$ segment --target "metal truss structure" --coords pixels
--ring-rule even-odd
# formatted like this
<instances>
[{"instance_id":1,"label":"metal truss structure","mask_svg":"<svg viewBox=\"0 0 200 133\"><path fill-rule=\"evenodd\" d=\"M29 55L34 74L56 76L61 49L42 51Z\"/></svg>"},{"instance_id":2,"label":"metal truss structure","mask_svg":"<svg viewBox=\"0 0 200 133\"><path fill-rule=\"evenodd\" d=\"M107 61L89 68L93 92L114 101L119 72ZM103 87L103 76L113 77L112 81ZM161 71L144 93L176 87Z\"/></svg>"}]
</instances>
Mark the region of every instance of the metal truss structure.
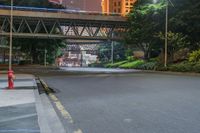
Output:
<instances>
[{"instance_id":1,"label":"metal truss structure","mask_svg":"<svg viewBox=\"0 0 200 133\"><path fill-rule=\"evenodd\" d=\"M13 25L13 37L26 38L38 38L59 39L73 39L78 40L76 39L85 40L120 40L123 38L123 34L126 30L127 26L127 23L107 21L76 20L60 19L45 18L27 17L18 17L14 16ZM0 16L0 36L9 36L10 28L9 29L10 23L10 17L8 16Z\"/></svg>"}]
</instances>

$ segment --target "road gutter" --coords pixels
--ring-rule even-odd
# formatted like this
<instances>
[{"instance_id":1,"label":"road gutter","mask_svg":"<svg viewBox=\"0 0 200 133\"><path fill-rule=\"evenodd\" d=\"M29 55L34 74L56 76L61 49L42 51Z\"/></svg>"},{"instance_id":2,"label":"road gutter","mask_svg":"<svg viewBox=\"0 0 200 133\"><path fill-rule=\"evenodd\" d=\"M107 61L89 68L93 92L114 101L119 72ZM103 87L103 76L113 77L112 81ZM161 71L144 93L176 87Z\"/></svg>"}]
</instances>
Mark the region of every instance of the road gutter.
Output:
<instances>
[{"instance_id":1,"label":"road gutter","mask_svg":"<svg viewBox=\"0 0 200 133\"><path fill-rule=\"evenodd\" d=\"M71 115L70 114L62 104L59 100L53 93L54 93L52 89L50 89L46 83L41 79L39 79L39 80L43 87L45 91L50 98L53 102L54 103L56 108L64 119L67 120L68 123L70 124L74 124L74 121ZM73 133L83 133L81 129L77 129L73 131L71 132Z\"/></svg>"}]
</instances>

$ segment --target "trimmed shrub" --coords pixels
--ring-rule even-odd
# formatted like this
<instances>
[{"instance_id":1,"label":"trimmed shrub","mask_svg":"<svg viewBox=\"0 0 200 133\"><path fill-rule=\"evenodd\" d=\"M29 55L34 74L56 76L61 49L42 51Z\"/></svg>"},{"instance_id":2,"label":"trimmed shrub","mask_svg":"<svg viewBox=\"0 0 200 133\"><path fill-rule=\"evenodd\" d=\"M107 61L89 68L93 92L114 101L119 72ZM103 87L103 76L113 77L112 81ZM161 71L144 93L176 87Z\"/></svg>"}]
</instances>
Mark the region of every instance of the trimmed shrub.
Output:
<instances>
[{"instance_id":1,"label":"trimmed shrub","mask_svg":"<svg viewBox=\"0 0 200 133\"><path fill-rule=\"evenodd\" d=\"M183 62L178 64L174 64L170 66L169 67L170 72L171 71L182 72L189 72L193 71L193 65L190 63L187 62Z\"/></svg>"},{"instance_id":2,"label":"trimmed shrub","mask_svg":"<svg viewBox=\"0 0 200 133\"><path fill-rule=\"evenodd\" d=\"M200 62L196 64L193 66L194 73L195 72L196 72L200 73Z\"/></svg>"},{"instance_id":3,"label":"trimmed shrub","mask_svg":"<svg viewBox=\"0 0 200 133\"><path fill-rule=\"evenodd\" d=\"M141 65L136 67L137 69L148 70L155 70L157 67L157 62L147 62Z\"/></svg>"},{"instance_id":4,"label":"trimmed shrub","mask_svg":"<svg viewBox=\"0 0 200 133\"><path fill-rule=\"evenodd\" d=\"M162 64L158 64L155 70L160 71L169 71L169 67L164 67L164 65Z\"/></svg>"},{"instance_id":5,"label":"trimmed shrub","mask_svg":"<svg viewBox=\"0 0 200 133\"><path fill-rule=\"evenodd\" d=\"M127 59L129 62L135 61L136 59L136 58L132 56L128 56Z\"/></svg>"},{"instance_id":6,"label":"trimmed shrub","mask_svg":"<svg viewBox=\"0 0 200 133\"><path fill-rule=\"evenodd\" d=\"M114 64L110 63L105 65L105 67L110 68L116 68L123 64L127 63L129 61L119 61L121 62L112 63Z\"/></svg>"},{"instance_id":7,"label":"trimmed shrub","mask_svg":"<svg viewBox=\"0 0 200 133\"><path fill-rule=\"evenodd\" d=\"M196 51L193 51L193 52L189 54L189 62L200 62L200 49Z\"/></svg>"},{"instance_id":8,"label":"trimmed shrub","mask_svg":"<svg viewBox=\"0 0 200 133\"><path fill-rule=\"evenodd\" d=\"M93 63L91 64L87 65L90 67L104 67L105 63Z\"/></svg>"},{"instance_id":9,"label":"trimmed shrub","mask_svg":"<svg viewBox=\"0 0 200 133\"><path fill-rule=\"evenodd\" d=\"M137 61L129 62L119 66L120 68L131 69L131 68L134 69L143 64L144 64L144 61L142 60L135 60Z\"/></svg>"}]
</instances>

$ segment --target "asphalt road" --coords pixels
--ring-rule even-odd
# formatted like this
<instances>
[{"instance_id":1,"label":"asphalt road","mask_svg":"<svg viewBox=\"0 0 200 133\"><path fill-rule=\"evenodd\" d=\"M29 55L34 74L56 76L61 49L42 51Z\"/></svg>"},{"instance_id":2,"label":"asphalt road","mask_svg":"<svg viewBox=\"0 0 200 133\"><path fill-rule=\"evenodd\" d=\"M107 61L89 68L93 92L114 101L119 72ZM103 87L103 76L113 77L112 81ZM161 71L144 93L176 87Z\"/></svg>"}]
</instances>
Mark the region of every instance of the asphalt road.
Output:
<instances>
[{"instance_id":1,"label":"asphalt road","mask_svg":"<svg viewBox=\"0 0 200 133\"><path fill-rule=\"evenodd\" d=\"M60 115L61 119L67 130L71 130L72 128L81 129L83 133L200 133L200 77L196 76L181 76L144 73L137 73L133 74L108 74L84 76L56 76L43 77L49 86L57 91L55 94L70 114L74 122L72 125Z\"/></svg>"}]
</instances>

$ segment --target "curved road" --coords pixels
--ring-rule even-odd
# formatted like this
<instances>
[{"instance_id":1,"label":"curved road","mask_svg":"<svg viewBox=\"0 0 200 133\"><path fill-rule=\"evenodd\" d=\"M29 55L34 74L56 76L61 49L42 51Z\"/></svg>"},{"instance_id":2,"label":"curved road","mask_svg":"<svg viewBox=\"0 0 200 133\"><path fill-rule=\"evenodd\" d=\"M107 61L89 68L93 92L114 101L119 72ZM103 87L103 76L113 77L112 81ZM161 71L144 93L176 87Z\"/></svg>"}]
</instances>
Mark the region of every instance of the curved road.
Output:
<instances>
[{"instance_id":1,"label":"curved road","mask_svg":"<svg viewBox=\"0 0 200 133\"><path fill-rule=\"evenodd\" d=\"M155 133L200 133L200 76L181 76L162 74L141 73L123 74L111 74L71 76L56 76L43 77L47 84L56 91L55 95L70 114L74 122L75 123L70 123L67 119L63 118L61 114L57 109L57 111L67 131L77 133Z\"/></svg>"}]
</instances>

